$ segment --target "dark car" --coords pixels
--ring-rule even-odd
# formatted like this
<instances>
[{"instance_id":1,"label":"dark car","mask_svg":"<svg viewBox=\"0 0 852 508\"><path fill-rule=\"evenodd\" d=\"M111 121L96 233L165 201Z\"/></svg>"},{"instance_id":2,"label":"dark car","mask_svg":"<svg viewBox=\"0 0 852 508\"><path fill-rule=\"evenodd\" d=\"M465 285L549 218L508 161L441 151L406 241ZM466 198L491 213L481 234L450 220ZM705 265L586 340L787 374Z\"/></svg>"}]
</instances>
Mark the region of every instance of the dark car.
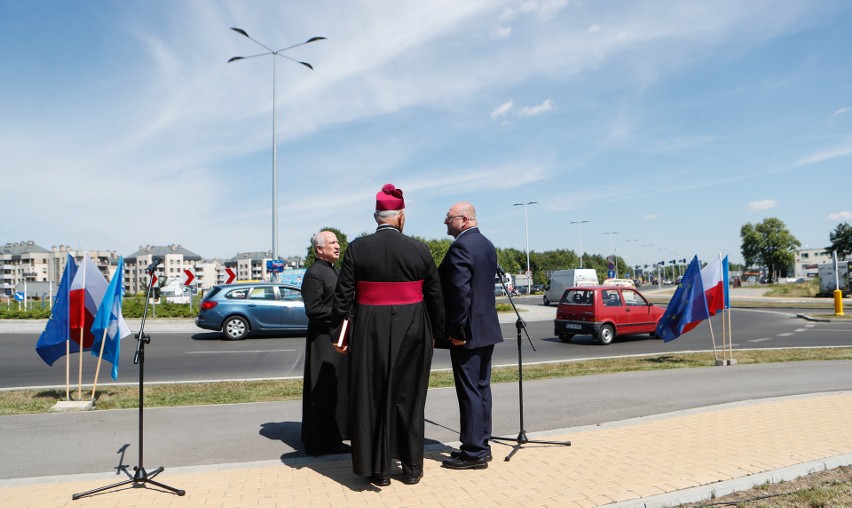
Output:
<instances>
[{"instance_id":1,"label":"dark car","mask_svg":"<svg viewBox=\"0 0 852 508\"><path fill-rule=\"evenodd\" d=\"M543 293L545 290L545 286L541 284L536 284L532 285L532 294L534 294Z\"/></svg>"},{"instance_id":2,"label":"dark car","mask_svg":"<svg viewBox=\"0 0 852 508\"><path fill-rule=\"evenodd\" d=\"M555 334L563 341L568 343L577 334L592 335L599 344L610 344L617 335L626 335L648 333L654 336L657 323L664 312L662 308L651 303L638 291L632 287L618 286L583 286L566 289L559 303L554 324Z\"/></svg>"},{"instance_id":3,"label":"dark car","mask_svg":"<svg viewBox=\"0 0 852 508\"><path fill-rule=\"evenodd\" d=\"M227 339L234 340L244 339L250 334L260 332L289 332L303 334L307 331L307 319L300 289L294 285L271 283L242 283L244 284L216 285L210 290L201 302L195 322L198 327L209 330L222 331Z\"/></svg>"}]
</instances>

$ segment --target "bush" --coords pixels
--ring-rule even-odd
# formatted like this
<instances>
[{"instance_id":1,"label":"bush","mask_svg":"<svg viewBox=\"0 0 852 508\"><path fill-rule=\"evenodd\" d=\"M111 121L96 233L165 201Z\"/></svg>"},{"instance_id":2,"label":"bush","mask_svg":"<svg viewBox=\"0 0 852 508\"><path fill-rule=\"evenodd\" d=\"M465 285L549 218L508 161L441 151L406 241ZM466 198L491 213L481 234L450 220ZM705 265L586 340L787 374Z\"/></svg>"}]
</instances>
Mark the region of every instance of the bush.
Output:
<instances>
[{"instance_id":1,"label":"bush","mask_svg":"<svg viewBox=\"0 0 852 508\"><path fill-rule=\"evenodd\" d=\"M200 299L196 295L193 300L193 306L191 311L189 304L183 304L168 302L162 299L162 303L156 305L156 312L151 304L148 309L148 317L153 317L155 312L157 318L192 318L196 316ZM48 319L51 314L51 309L46 306L28 310L0 307L0 319ZM122 305L122 315L127 319L143 317L145 301L145 296L124 297Z\"/></svg>"},{"instance_id":2,"label":"bush","mask_svg":"<svg viewBox=\"0 0 852 508\"><path fill-rule=\"evenodd\" d=\"M44 319L50 317L50 309L46 306L43 308L37 308L28 310L9 308L0 308L0 319Z\"/></svg>"}]
</instances>

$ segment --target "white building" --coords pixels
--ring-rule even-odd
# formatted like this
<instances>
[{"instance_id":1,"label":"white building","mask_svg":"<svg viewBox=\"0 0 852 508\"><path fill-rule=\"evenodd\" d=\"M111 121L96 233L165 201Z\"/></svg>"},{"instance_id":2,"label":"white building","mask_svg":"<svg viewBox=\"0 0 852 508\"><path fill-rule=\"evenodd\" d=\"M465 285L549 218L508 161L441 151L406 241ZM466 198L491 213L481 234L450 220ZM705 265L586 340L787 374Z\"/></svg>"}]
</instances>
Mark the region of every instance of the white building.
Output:
<instances>
[{"instance_id":1,"label":"white building","mask_svg":"<svg viewBox=\"0 0 852 508\"><path fill-rule=\"evenodd\" d=\"M794 273L795 278L814 278L818 276L818 265L833 262L832 252L824 248L818 249L804 249L800 250L795 253Z\"/></svg>"},{"instance_id":2,"label":"white building","mask_svg":"<svg viewBox=\"0 0 852 508\"><path fill-rule=\"evenodd\" d=\"M44 282L49 281L49 266L50 252L31 241L8 243L0 247L0 284L3 294L11 294L17 285L24 282Z\"/></svg>"}]
</instances>

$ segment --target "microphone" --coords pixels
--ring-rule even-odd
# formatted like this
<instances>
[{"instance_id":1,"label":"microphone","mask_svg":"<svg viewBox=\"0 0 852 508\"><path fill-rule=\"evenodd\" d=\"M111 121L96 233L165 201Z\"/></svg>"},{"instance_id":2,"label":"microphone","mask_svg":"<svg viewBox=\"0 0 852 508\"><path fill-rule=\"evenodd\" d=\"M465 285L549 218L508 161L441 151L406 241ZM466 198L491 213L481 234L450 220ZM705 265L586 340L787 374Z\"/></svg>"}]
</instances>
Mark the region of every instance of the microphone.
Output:
<instances>
[{"instance_id":1,"label":"microphone","mask_svg":"<svg viewBox=\"0 0 852 508\"><path fill-rule=\"evenodd\" d=\"M163 262L162 258L158 257L153 257L152 261L148 266L146 270L150 273L154 273L153 272L159 264Z\"/></svg>"},{"instance_id":2,"label":"microphone","mask_svg":"<svg viewBox=\"0 0 852 508\"><path fill-rule=\"evenodd\" d=\"M506 277L506 273L505 272L498 264L497 267L497 273L502 277Z\"/></svg>"}]
</instances>

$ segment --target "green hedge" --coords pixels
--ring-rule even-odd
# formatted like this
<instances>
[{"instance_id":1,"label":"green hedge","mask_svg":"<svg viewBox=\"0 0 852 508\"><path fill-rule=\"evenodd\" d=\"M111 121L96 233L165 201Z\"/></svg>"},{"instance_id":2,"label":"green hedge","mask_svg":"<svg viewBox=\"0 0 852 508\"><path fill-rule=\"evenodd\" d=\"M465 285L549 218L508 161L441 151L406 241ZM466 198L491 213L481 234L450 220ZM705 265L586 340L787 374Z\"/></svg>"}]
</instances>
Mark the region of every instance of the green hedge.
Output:
<instances>
[{"instance_id":1,"label":"green hedge","mask_svg":"<svg viewBox=\"0 0 852 508\"><path fill-rule=\"evenodd\" d=\"M149 304L148 317L169 318L192 318L196 316L198 311L199 297L195 296L193 302L192 311L189 304L180 304L163 301L155 307ZM50 309L45 306L27 310L5 307L0 307L0 319L44 319L50 317ZM144 310L145 297L124 297L122 308L122 314L126 319L135 318L141 318Z\"/></svg>"}]
</instances>

